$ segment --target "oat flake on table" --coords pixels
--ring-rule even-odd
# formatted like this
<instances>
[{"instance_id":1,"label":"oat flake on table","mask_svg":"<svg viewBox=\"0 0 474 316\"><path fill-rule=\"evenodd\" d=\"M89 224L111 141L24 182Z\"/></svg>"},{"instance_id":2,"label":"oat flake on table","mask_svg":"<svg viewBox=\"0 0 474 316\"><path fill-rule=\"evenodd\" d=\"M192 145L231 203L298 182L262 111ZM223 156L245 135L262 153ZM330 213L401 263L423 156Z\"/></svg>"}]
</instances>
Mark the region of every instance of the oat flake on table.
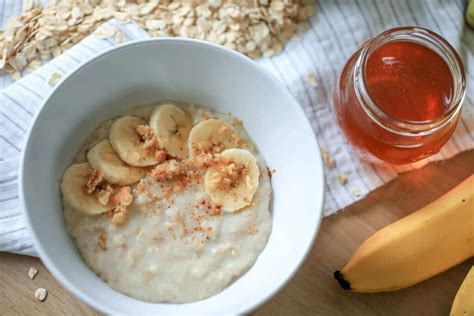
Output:
<instances>
[{"instance_id":1,"label":"oat flake on table","mask_svg":"<svg viewBox=\"0 0 474 316\"><path fill-rule=\"evenodd\" d=\"M32 267L31 266L28 272L28 274L29 278L33 280L36 276L38 274L38 270L36 268Z\"/></svg>"},{"instance_id":2,"label":"oat flake on table","mask_svg":"<svg viewBox=\"0 0 474 316\"><path fill-rule=\"evenodd\" d=\"M42 288L38 288L35 292L35 297L41 302L43 302L46 298L48 293L46 289Z\"/></svg>"},{"instance_id":3,"label":"oat flake on table","mask_svg":"<svg viewBox=\"0 0 474 316\"><path fill-rule=\"evenodd\" d=\"M145 29L153 37L176 36L210 41L238 51L252 57L269 56L279 53L286 42L295 37L296 33L307 28L306 20L314 14L313 0L254 0L250 1L220 0L205 1L193 0L172 1L168 0L153 0L149 1L137 0L85 0L80 2L75 0L50 0L45 8L40 8L40 0L24 0L23 6L25 10L21 16L15 16L8 19L5 30L0 30L0 67L15 79L20 79L22 69L33 71L43 62L57 56L96 30L95 35L100 38L116 37L119 43L126 41L122 35L118 35L116 30L106 26L100 27L105 21L113 18L122 23L135 22Z\"/></svg>"}]
</instances>

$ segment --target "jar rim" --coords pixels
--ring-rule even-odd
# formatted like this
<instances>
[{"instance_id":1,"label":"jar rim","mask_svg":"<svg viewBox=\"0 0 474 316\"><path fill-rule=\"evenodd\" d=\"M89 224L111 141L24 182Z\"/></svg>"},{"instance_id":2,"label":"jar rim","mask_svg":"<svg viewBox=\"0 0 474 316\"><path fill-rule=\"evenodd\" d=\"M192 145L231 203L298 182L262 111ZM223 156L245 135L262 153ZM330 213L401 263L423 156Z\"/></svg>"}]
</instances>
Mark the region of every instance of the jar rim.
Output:
<instances>
[{"instance_id":1,"label":"jar rim","mask_svg":"<svg viewBox=\"0 0 474 316\"><path fill-rule=\"evenodd\" d=\"M438 34L430 30L421 27L413 26L406 26L387 30L377 35L363 44L355 64L355 70L353 74L355 93L358 100L367 115L381 127L395 133L410 136L414 134L417 136L429 134L443 127L454 119L459 114L466 92L466 82L464 69L462 61L455 49L442 37ZM390 115L378 107L368 93L365 82L365 69L368 58L375 49L385 44L394 41L409 41L418 43L425 46L433 51L443 58L450 70L452 76L454 87L453 98L448 109L442 117L427 121L407 121L398 119Z\"/></svg>"}]
</instances>

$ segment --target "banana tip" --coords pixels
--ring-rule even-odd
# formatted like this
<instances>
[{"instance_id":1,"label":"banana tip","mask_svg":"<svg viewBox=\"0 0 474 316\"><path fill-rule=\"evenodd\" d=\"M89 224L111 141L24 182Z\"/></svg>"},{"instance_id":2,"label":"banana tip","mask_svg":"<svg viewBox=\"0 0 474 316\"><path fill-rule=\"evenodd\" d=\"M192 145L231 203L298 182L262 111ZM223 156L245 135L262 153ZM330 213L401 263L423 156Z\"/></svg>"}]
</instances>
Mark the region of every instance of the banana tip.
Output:
<instances>
[{"instance_id":1,"label":"banana tip","mask_svg":"<svg viewBox=\"0 0 474 316\"><path fill-rule=\"evenodd\" d=\"M350 283L346 280L344 278L341 272L339 270L334 272L334 277L339 283L341 287L345 290L351 290L351 288Z\"/></svg>"}]
</instances>

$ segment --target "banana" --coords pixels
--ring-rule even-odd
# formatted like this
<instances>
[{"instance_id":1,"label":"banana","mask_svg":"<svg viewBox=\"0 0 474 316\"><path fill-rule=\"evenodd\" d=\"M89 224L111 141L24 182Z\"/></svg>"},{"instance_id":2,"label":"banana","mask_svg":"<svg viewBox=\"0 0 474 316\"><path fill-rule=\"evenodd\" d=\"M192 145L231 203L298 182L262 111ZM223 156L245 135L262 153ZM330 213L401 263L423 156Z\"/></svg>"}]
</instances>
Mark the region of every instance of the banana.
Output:
<instances>
[{"instance_id":1,"label":"banana","mask_svg":"<svg viewBox=\"0 0 474 316\"><path fill-rule=\"evenodd\" d=\"M460 287L456 295L451 309L450 316L470 316L474 315L474 266L472 266L466 277Z\"/></svg>"},{"instance_id":2,"label":"banana","mask_svg":"<svg viewBox=\"0 0 474 316\"><path fill-rule=\"evenodd\" d=\"M146 171L143 168L130 166L123 162L115 152L110 144L109 140L107 139L100 142L90 149L87 155L87 159L92 167L100 172L107 181L114 184L127 185L134 183L138 181L145 176Z\"/></svg>"},{"instance_id":3,"label":"banana","mask_svg":"<svg viewBox=\"0 0 474 316\"><path fill-rule=\"evenodd\" d=\"M91 167L89 163L72 164L64 173L61 185L61 191L63 196L64 202L76 210L86 214L93 215L101 214L113 209L114 205L110 203L106 205L102 205L99 201L97 194L99 192L86 193L85 184L89 175L93 169Z\"/></svg>"},{"instance_id":4,"label":"banana","mask_svg":"<svg viewBox=\"0 0 474 316\"><path fill-rule=\"evenodd\" d=\"M222 152L218 163L212 166L207 170L204 183L206 191L210 196L212 200L216 205L220 205L225 211L233 212L248 206L251 202L259 184L260 171L255 157L248 151L243 149L231 148Z\"/></svg>"},{"instance_id":5,"label":"banana","mask_svg":"<svg viewBox=\"0 0 474 316\"><path fill-rule=\"evenodd\" d=\"M218 153L226 149L238 147L238 143L240 139L240 135L234 127L224 121L217 119L209 119L199 123L195 126L192 129L189 136L189 146L190 156L194 158L202 154L209 153Z\"/></svg>"},{"instance_id":6,"label":"banana","mask_svg":"<svg viewBox=\"0 0 474 316\"><path fill-rule=\"evenodd\" d=\"M192 124L190 117L180 108L172 104L163 104L156 108L151 115L150 120L150 125L157 139L158 143L161 148L166 150L169 155L177 158L184 159L187 157L188 153L187 143Z\"/></svg>"},{"instance_id":7,"label":"banana","mask_svg":"<svg viewBox=\"0 0 474 316\"><path fill-rule=\"evenodd\" d=\"M336 271L334 275L344 289L349 289L356 292L373 292L392 291L407 287L427 279L448 269L466 260L474 255L474 174L440 198L415 212L380 230L364 242L355 252L350 260L340 271Z\"/></svg>"},{"instance_id":8,"label":"banana","mask_svg":"<svg viewBox=\"0 0 474 316\"><path fill-rule=\"evenodd\" d=\"M162 161L155 156L155 148L148 147L137 131L138 126L147 124L145 121L137 117L130 116L126 116L116 120L111 126L109 132L109 140L112 147L121 160L132 166L143 167L157 164Z\"/></svg>"}]
</instances>

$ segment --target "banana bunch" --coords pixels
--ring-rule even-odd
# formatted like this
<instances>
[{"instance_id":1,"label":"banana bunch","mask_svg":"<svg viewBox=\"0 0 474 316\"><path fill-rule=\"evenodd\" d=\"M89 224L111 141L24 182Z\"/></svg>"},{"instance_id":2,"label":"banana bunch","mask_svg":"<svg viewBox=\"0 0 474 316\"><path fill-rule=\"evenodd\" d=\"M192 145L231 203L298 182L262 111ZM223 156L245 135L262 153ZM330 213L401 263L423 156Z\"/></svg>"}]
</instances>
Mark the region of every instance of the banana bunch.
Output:
<instances>
[{"instance_id":1,"label":"banana bunch","mask_svg":"<svg viewBox=\"0 0 474 316\"><path fill-rule=\"evenodd\" d=\"M65 171L61 184L61 189L64 201L78 211L92 215L105 213L115 208L113 193L118 187L134 184L146 175L147 167L161 164L169 156L179 160L188 159L195 160L210 156L212 163L206 171L204 184L206 191L215 204L230 212L238 210L249 205L258 187L260 172L256 159L252 153L244 149L237 148L240 135L233 126L220 119L209 119L201 122L193 127L191 117L180 108L169 103L156 106L148 122L139 117L129 116L122 117L114 121L109 130L109 137L92 147L87 154L87 162L72 165ZM215 178L231 182L231 186L215 186ZM245 171L245 174L232 175L235 170ZM93 181L97 182L90 188L84 184ZM225 162L226 168L216 167Z\"/></svg>"},{"instance_id":2,"label":"banana bunch","mask_svg":"<svg viewBox=\"0 0 474 316\"><path fill-rule=\"evenodd\" d=\"M417 211L378 231L359 246L349 261L340 271L336 271L334 275L343 288L357 292L378 292L398 290L425 280L446 270L474 256L474 175L471 176L442 197ZM469 299L471 306L474 299L472 288Z\"/></svg>"}]
</instances>

